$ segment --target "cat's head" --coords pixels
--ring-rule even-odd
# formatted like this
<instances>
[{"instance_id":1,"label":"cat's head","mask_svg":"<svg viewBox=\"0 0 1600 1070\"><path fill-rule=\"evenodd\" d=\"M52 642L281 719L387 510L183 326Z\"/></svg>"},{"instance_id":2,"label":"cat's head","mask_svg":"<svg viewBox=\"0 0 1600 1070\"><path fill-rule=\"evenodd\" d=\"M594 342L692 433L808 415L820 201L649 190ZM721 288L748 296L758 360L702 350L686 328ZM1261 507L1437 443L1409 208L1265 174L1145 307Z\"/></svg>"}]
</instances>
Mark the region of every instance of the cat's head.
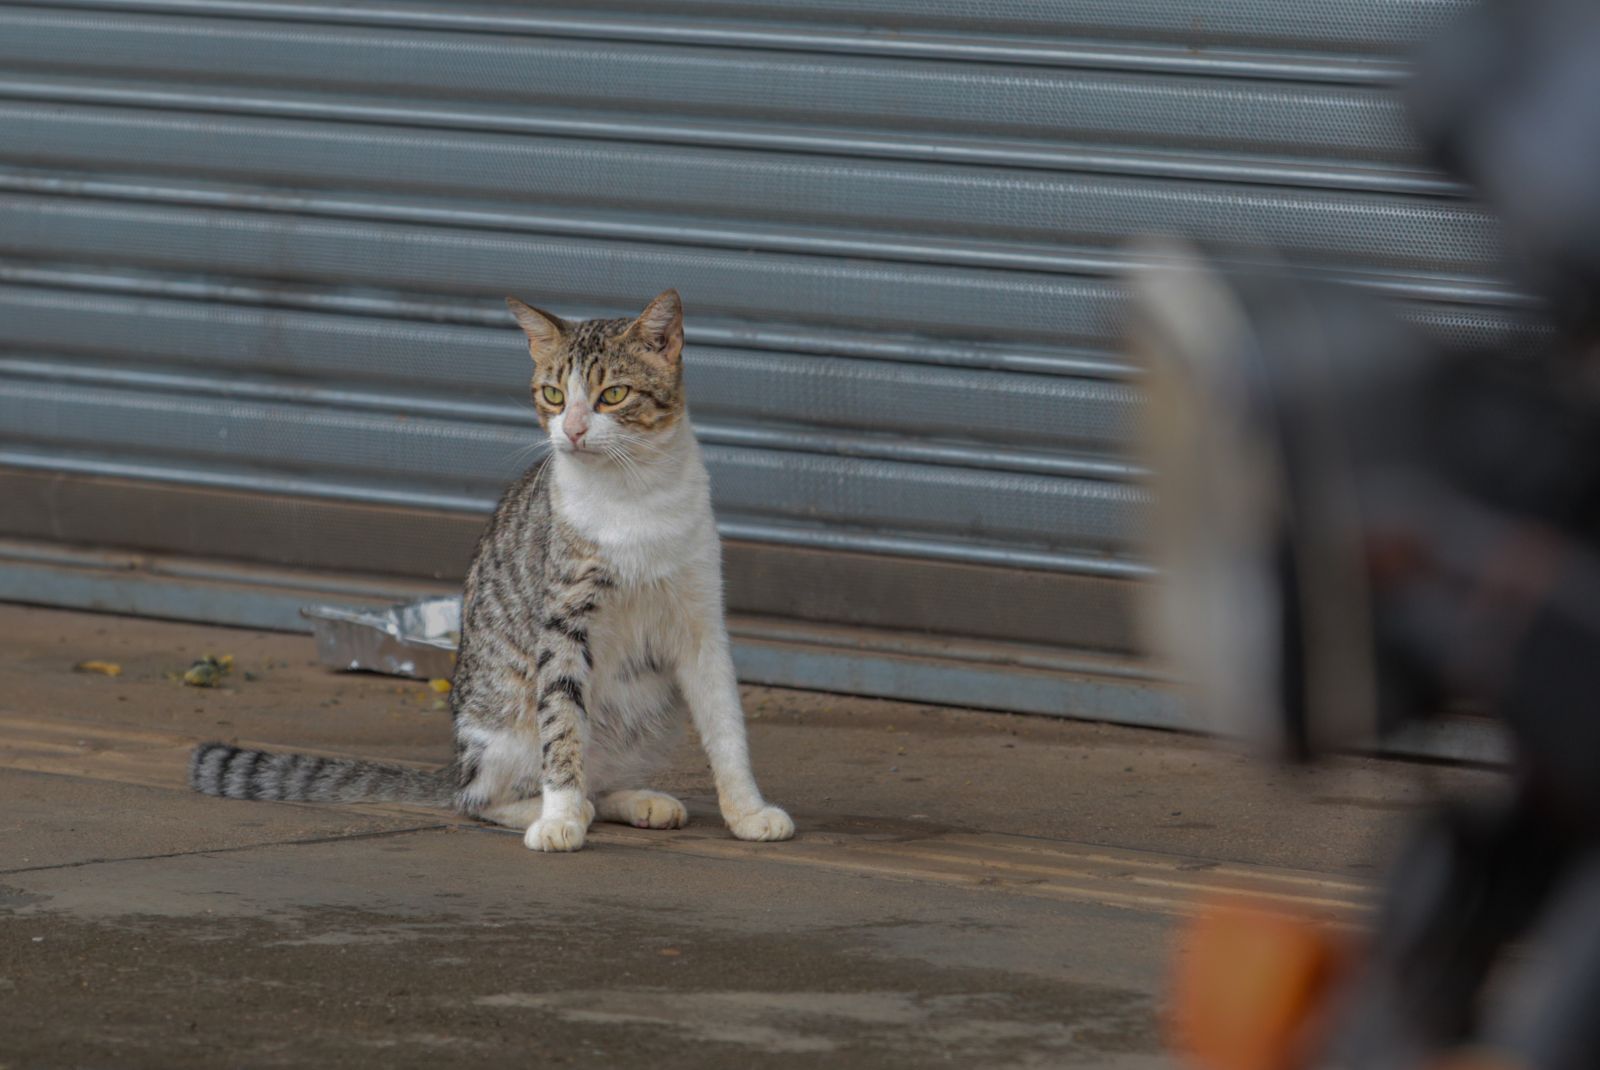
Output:
<instances>
[{"instance_id":1,"label":"cat's head","mask_svg":"<svg viewBox=\"0 0 1600 1070\"><path fill-rule=\"evenodd\" d=\"M586 461L635 462L650 458L658 440L677 427L684 414L682 363L683 332L681 300L674 289L656 296L637 318L568 322L508 296L507 304L528 338L534 365L531 396L553 449Z\"/></svg>"}]
</instances>

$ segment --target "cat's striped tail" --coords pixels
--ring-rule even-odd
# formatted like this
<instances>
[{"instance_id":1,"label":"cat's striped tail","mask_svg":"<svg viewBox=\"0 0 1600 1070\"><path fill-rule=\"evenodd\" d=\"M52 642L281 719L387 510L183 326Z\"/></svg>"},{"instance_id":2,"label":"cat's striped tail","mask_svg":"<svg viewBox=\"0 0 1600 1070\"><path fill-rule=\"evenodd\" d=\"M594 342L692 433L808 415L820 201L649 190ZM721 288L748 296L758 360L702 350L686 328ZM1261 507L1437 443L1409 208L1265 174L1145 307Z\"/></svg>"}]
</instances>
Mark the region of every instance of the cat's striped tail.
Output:
<instances>
[{"instance_id":1,"label":"cat's striped tail","mask_svg":"<svg viewBox=\"0 0 1600 1070\"><path fill-rule=\"evenodd\" d=\"M189 780L192 788L205 794L236 799L354 803L372 801L399 802L438 807L453 807L455 791L454 777L447 771L434 772L369 761L287 753L274 753L211 742L197 746L190 757Z\"/></svg>"}]
</instances>

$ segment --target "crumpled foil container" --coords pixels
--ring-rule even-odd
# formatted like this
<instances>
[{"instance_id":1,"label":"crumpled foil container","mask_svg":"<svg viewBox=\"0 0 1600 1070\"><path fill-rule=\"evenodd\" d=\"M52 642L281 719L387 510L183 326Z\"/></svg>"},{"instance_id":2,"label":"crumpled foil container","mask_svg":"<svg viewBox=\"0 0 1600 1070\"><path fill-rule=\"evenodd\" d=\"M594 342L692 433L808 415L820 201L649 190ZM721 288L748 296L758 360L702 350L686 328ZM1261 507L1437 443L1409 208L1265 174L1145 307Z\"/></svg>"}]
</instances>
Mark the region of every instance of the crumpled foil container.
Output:
<instances>
[{"instance_id":1,"label":"crumpled foil container","mask_svg":"<svg viewBox=\"0 0 1600 1070\"><path fill-rule=\"evenodd\" d=\"M381 608L359 609L331 606L307 606L300 613L311 622L320 663L345 671L365 671L426 679L452 677L460 632L460 598L440 597Z\"/></svg>"}]
</instances>

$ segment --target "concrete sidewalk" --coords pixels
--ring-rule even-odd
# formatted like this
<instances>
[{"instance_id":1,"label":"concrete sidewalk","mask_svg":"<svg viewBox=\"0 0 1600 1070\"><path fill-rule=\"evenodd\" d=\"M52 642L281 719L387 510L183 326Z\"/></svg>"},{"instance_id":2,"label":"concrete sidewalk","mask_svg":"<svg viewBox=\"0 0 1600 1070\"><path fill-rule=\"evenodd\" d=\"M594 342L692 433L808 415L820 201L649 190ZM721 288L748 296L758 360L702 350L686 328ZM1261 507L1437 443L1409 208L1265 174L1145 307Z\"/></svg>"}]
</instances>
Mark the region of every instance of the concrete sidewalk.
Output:
<instances>
[{"instance_id":1,"label":"concrete sidewalk","mask_svg":"<svg viewBox=\"0 0 1600 1070\"><path fill-rule=\"evenodd\" d=\"M1355 759L1290 776L1179 735L768 689L745 689L758 775L769 797L791 809L801 834L788 845L733 842L716 820L705 763L688 743L657 786L688 798L695 822L679 833L597 826L589 849L571 857L534 855L513 835L428 811L236 802L192 796L183 785L188 746L208 737L430 763L449 756L447 715L425 684L323 671L301 637L0 606L0 1066L446 1065L457 1062L653 1067L794 1066L1168 1066L1157 1017L1171 929L1196 895L1226 887L1342 921L1357 919L1394 827L1436 791L1480 791L1499 779L1491 772ZM222 690L189 689L166 677L204 653L233 654L237 667ZM120 677L73 672L87 658L119 663Z\"/></svg>"}]
</instances>

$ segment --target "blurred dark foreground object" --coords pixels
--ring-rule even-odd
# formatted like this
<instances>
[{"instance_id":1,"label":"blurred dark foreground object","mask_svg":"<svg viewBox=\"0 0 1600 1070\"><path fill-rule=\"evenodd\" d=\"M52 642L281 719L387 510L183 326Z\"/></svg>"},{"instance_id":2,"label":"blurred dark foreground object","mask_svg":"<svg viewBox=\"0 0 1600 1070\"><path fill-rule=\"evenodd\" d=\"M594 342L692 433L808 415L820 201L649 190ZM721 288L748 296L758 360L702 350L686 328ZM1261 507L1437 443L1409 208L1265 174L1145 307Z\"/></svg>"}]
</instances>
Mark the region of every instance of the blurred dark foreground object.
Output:
<instances>
[{"instance_id":1,"label":"blurred dark foreground object","mask_svg":"<svg viewBox=\"0 0 1600 1070\"><path fill-rule=\"evenodd\" d=\"M1417 832L1390 880L1376 929L1341 979L1282 979L1316 995L1291 1022L1280 1010L1193 1043L1202 1063L1217 1070L1286 1070L1293 1067L1412 1070L1457 1065L1589 1070L1600 1068L1600 344L1600 4L1592 0L1518 0L1479 7L1424 54L1411 92L1418 132L1445 168L1476 186L1503 220L1511 273L1547 303L1558 332L1537 356L1455 351L1409 330L1376 301L1281 270L1232 272L1193 248L1156 246L1136 277L1132 345L1151 371L1144 445L1156 477L1156 551L1166 575L1151 613L1159 643L1195 685L1198 712L1209 726L1296 759L1360 742L1453 707L1472 706L1504 721L1515 746L1514 790L1498 803L1450 807ZM1190 982L1184 989L1219 1014L1218 992L1252 990L1240 963L1328 963L1338 956L1267 954L1285 938L1269 924L1214 924L1207 931L1218 983ZM1526 953L1506 949L1526 936Z\"/></svg>"},{"instance_id":2,"label":"blurred dark foreground object","mask_svg":"<svg viewBox=\"0 0 1600 1070\"><path fill-rule=\"evenodd\" d=\"M1474 9L1419 57L1418 71L1408 93L1412 123L1420 139L1444 170L1472 184L1502 219L1511 272L1525 287L1546 299L1556 320L1565 327L1592 335L1600 322L1600 202L1600 4L1592 0L1497 0Z\"/></svg>"}]
</instances>

